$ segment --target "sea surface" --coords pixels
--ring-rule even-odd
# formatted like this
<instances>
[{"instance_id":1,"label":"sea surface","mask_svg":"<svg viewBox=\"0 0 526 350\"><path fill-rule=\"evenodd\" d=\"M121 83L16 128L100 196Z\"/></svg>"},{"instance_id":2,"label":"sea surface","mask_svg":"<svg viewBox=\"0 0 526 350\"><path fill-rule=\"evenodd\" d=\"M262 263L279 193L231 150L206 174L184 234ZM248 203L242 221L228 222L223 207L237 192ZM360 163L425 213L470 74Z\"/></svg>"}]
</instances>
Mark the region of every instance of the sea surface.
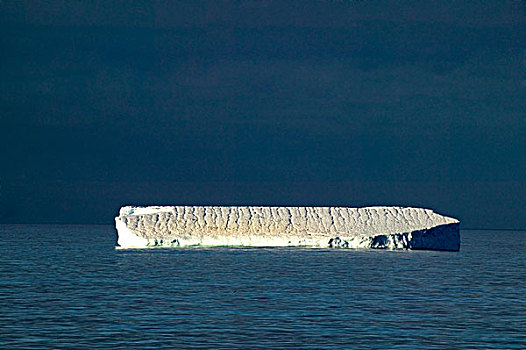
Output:
<instances>
[{"instance_id":1,"label":"sea surface","mask_svg":"<svg viewBox=\"0 0 526 350\"><path fill-rule=\"evenodd\" d=\"M115 250L116 234L112 226L16 225L0 225L0 349L155 349L162 348L185 349L526 349L526 231L487 231L463 230L461 252L269 248L184 248L137 250Z\"/></svg>"}]
</instances>

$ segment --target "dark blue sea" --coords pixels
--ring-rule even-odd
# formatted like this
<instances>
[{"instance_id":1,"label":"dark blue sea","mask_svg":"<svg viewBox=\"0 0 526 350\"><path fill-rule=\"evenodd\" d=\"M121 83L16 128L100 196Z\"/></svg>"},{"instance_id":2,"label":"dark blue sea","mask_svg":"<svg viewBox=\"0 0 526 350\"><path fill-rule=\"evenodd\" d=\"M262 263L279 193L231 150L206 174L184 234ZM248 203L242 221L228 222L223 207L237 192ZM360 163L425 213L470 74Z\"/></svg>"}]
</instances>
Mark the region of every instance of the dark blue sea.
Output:
<instances>
[{"instance_id":1,"label":"dark blue sea","mask_svg":"<svg viewBox=\"0 0 526 350\"><path fill-rule=\"evenodd\" d=\"M304 249L298 248L244 248L115 250L116 235L113 226L1 225L0 233L0 348L5 349L155 349L162 348L185 349L526 349L526 231L463 231L461 252Z\"/></svg>"}]
</instances>

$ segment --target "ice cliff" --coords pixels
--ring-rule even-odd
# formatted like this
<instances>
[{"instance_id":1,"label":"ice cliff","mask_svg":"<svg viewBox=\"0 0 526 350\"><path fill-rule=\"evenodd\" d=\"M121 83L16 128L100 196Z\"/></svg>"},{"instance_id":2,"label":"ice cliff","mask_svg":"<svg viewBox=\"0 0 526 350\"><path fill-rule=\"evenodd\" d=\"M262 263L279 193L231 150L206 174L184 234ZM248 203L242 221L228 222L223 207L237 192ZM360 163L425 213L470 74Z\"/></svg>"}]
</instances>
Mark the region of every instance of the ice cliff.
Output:
<instances>
[{"instance_id":1,"label":"ice cliff","mask_svg":"<svg viewBox=\"0 0 526 350\"><path fill-rule=\"evenodd\" d=\"M421 249L458 251L460 247L459 220L435 213L429 209L405 207L371 207L359 208L337 207L274 207L252 206L161 206L142 207L125 206L120 209L119 215L115 218L118 235L118 245L122 248L209 246L288 246L350 248L405 249Z\"/></svg>"}]
</instances>

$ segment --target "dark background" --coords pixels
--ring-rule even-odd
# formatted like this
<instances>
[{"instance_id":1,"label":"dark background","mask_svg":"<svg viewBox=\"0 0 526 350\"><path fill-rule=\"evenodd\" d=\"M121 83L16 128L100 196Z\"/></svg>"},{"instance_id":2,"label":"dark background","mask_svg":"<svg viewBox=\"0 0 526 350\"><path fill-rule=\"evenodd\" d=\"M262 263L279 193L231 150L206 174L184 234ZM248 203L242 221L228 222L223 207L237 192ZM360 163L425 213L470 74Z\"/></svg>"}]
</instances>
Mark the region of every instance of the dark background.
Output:
<instances>
[{"instance_id":1,"label":"dark background","mask_svg":"<svg viewBox=\"0 0 526 350\"><path fill-rule=\"evenodd\" d=\"M461 219L464 227L526 229L526 112L525 1L280 1L276 0L188 1L4 1L0 2L0 146L1 152L0 223L111 223L120 206L128 204L303 205L406 205L427 207Z\"/></svg>"}]
</instances>

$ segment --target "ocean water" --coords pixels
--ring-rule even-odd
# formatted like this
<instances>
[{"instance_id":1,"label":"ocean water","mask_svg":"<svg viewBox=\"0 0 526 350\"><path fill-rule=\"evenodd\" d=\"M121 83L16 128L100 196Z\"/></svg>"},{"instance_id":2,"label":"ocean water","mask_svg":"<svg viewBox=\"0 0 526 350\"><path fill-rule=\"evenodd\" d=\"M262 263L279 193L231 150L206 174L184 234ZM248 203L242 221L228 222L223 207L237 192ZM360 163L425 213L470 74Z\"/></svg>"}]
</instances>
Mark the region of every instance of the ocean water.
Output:
<instances>
[{"instance_id":1,"label":"ocean water","mask_svg":"<svg viewBox=\"0 0 526 350\"><path fill-rule=\"evenodd\" d=\"M526 349L526 231L463 231L461 252L304 249L292 248L244 248L115 250L116 233L112 226L1 225L0 230L0 349L99 349L103 348L248 349Z\"/></svg>"}]
</instances>

